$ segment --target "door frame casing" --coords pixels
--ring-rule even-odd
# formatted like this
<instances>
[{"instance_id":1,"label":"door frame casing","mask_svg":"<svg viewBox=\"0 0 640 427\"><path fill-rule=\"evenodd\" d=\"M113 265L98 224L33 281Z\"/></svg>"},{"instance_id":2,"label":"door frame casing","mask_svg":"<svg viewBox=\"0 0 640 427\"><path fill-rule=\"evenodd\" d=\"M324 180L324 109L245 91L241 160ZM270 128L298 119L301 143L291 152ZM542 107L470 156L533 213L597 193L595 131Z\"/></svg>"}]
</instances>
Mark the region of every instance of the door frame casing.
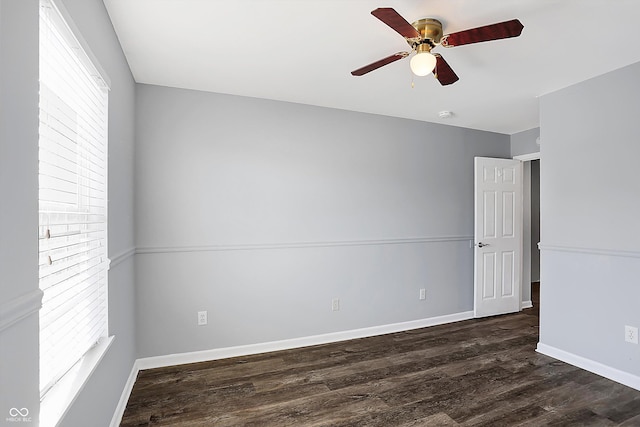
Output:
<instances>
[{"instance_id":1,"label":"door frame casing","mask_svg":"<svg viewBox=\"0 0 640 427\"><path fill-rule=\"evenodd\" d=\"M536 153L532 153L521 155L514 156L511 158L515 160L519 160L522 162L530 161L535 160L540 160L541 156L540 157L540 152L534 152Z\"/></svg>"},{"instance_id":2,"label":"door frame casing","mask_svg":"<svg viewBox=\"0 0 640 427\"><path fill-rule=\"evenodd\" d=\"M522 300L523 292L523 287L527 285L531 287L530 283L526 284L525 281L525 260L524 260L526 240L524 234L524 228L525 204L524 197L527 191L524 186L527 182L525 178L525 174L523 173L523 178L522 182L523 188L522 213L523 220L521 222L521 229L523 245L521 253L522 255L520 267L521 293L521 309L530 308L533 306L531 300L527 301ZM524 173L524 164L536 160L541 160L541 154L540 151L521 155L513 156L512 159L521 161L523 165L523 171ZM529 244L531 239L530 230L529 231ZM528 183L531 187L530 175ZM531 209L531 205L529 202L529 212ZM529 188L528 192L530 196L531 189ZM529 270L531 269L530 264L530 258L529 261ZM529 293L531 296L531 291Z\"/></svg>"}]
</instances>

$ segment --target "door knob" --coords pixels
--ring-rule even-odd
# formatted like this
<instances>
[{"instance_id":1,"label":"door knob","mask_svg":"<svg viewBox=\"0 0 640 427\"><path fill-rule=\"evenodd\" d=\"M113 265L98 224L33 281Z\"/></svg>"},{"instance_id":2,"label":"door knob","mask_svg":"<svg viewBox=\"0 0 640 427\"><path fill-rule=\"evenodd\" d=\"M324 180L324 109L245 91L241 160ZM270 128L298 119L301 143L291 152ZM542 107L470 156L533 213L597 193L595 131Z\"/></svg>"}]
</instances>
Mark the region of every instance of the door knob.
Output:
<instances>
[{"instance_id":1,"label":"door knob","mask_svg":"<svg viewBox=\"0 0 640 427\"><path fill-rule=\"evenodd\" d=\"M476 245L480 248L484 247L485 246L489 246L489 244L485 244L481 242L480 242Z\"/></svg>"}]
</instances>

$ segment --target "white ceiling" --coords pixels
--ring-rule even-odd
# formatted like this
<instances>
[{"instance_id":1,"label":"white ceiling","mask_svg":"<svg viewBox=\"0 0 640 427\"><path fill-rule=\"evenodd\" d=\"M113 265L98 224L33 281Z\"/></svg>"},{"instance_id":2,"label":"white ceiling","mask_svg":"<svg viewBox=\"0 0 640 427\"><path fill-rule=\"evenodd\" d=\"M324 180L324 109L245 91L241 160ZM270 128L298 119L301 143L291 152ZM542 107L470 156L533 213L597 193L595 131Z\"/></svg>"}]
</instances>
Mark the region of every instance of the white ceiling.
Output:
<instances>
[{"instance_id":1,"label":"white ceiling","mask_svg":"<svg viewBox=\"0 0 640 427\"><path fill-rule=\"evenodd\" d=\"M104 0L136 82L278 100L434 122L511 134L539 126L538 96L640 61L639 0L397 0L384 2L379 0ZM376 8L391 6L410 22L428 16L443 22L444 34L517 18L525 25L521 37L451 48L436 47L461 79L456 84L443 87L432 76L416 77L414 88L407 58L360 77L351 76L350 71L409 47L402 37L369 13ZM441 110L452 110L453 116L445 121L437 116Z\"/></svg>"}]
</instances>

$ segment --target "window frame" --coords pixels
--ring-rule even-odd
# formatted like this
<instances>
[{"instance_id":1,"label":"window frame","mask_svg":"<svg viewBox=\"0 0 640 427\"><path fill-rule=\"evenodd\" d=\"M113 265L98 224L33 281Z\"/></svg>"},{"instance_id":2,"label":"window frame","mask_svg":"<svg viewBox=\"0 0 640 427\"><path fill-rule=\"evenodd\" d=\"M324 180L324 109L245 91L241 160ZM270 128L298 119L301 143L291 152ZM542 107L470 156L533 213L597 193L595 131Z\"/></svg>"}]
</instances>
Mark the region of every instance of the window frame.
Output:
<instances>
[{"instance_id":1,"label":"window frame","mask_svg":"<svg viewBox=\"0 0 640 427\"><path fill-rule=\"evenodd\" d=\"M60 422L112 344L114 337L109 335L108 306L108 274L110 262L108 255L108 145L108 118L109 114L108 95L110 88L110 80L74 23L70 15L59 0L40 0L40 8L45 6L52 7L57 12L66 33L65 39L73 49L80 52L80 62L89 69L97 84L105 89L107 102L105 109L104 162L104 169L106 176L104 182L104 240L105 244L104 253L104 283L104 334L70 369L41 396L40 417L40 426L55 426ZM41 23L38 30L42 32Z\"/></svg>"}]
</instances>

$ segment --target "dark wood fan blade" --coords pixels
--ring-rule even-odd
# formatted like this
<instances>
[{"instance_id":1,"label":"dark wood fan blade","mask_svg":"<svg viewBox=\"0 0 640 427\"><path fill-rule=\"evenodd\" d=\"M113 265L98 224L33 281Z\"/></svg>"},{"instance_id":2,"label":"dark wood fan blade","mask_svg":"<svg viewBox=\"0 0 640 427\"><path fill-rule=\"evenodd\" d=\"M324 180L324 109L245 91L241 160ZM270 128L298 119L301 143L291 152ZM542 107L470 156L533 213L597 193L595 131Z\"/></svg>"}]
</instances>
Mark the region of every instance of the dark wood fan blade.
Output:
<instances>
[{"instance_id":1,"label":"dark wood fan blade","mask_svg":"<svg viewBox=\"0 0 640 427\"><path fill-rule=\"evenodd\" d=\"M436 78L443 86L452 84L459 80L459 78L452 69L449 65L440 54L436 54L436 66L433 71Z\"/></svg>"},{"instance_id":2,"label":"dark wood fan blade","mask_svg":"<svg viewBox=\"0 0 640 427\"><path fill-rule=\"evenodd\" d=\"M410 54L407 52L399 52L382 59L360 68L351 72L352 76L361 76L372 71L377 69L383 66L396 61L406 57Z\"/></svg>"},{"instance_id":3,"label":"dark wood fan blade","mask_svg":"<svg viewBox=\"0 0 640 427\"><path fill-rule=\"evenodd\" d=\"M420 37L420 33L400 15L392 8L378 8L370 13L389 26L405 38L413 38Z\"/></svg>"},{"instance_id":4,"label":"dark wood fan blade","mask_svg":"<svg viewBox=\"0 0 640 427\"><path fill-rule=\"evenodd\" d=\"M518 19L512 20L462 31L445 35L441 42L442 46L451 47L475 43L520 36L524 26Z\"/></svg>"}]
</instances>

